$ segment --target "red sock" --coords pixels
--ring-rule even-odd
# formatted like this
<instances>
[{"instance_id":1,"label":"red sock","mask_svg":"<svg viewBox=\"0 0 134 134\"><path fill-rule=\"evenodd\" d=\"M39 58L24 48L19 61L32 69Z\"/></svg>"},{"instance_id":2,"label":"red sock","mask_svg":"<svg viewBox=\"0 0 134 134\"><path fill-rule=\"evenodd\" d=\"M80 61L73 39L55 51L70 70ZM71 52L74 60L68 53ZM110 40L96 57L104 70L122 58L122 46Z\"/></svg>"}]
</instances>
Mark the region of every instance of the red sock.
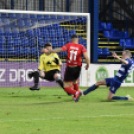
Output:
<instances>
[{"instance_id":1,"label":"red sock","mask_svg":"<svg viewBox=\"0 0 134 134\"><path fill-rule=\"evenodd\" d=\"M78 91L79 90L79 86L77 82L75 85L74 83L74 90Z\"/></svg>"},{"instance_id":2,"label":"red sock","mask_svg":"<svg viewBox=\"0 0 134 134\"><path fill-rule=\"evenodd\" d=\"M63 89L67 92L67 93L75 95L76 94L76 90L73 89L69 87L67 87Z\"/></svg>"}]
</instances>

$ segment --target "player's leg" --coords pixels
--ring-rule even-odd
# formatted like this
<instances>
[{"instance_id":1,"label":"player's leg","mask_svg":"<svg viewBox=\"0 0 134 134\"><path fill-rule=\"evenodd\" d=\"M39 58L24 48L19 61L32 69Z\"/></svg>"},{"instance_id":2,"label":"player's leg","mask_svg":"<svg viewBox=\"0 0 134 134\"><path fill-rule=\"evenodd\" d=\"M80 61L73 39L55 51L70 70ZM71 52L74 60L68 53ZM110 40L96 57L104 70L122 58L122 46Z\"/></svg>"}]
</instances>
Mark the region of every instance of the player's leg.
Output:
<instances>
[{"instance_id":1,"label":"player's leg","mask_svg":"<svg viewBox=\"0 0 134 134\"><path fill-rule=\"evenodd\" d=\"M62 81L60 73L55 73L54 76L53 76L56 82L57 83L64 89L63 79Z\"/></svg>"},{"instance_id":2,"label":"player's leg","mask_svg":"<svg viewBox=\"0 0 134 134\"><path fill-rule=\"evenodd\" d=\"M64 90L68 93L74 95L76 99L75 101L77 102L78 101L81 94L81 92L79 91L74 90L72 87L72 82L77 79L78 79L81 68L79 67L68 67L67 65L66 70L64 76Z\"/></svg>"},{"instance_id":3,"label":"player's leg","mask_svg":"<svg viewBox=\"0 0 134 134\"><path fill-rule=\"evenodd\" d=\"M78 91L79 89L78 80L74 80L73 82L74 90Z\"/></svg>"},{"instance_id":4,"label":"player's leg","mask_svg":"<svg viewBox=\"0 0 134 134\"><path fill-rule=\"evenodd\" d=\"M40 70L36 71L35 71L28 74L28 75L31 79L33 76L34 80L34 86L29 88L31 89L29 90L40 90L40 88L38 86L39 81L39 77L43 77L41 78L45 77L45 73L42 71L38 71Z\"/></svg>"},{"instance_id":5,"label":"player's leg","mask_svg":"<svg viewBox=\"0 0 134 134\"><path fill-rule=\"evenodd\" d=\"M130 95L124 96L115 96L115 94L118 88L120 87L121 83L118 83L114 81L112 83L111 81L111 86L108 93L107 100L133 100L133 99Z\"/></svg>"},{"instance_id":6,"label":"player's leg","mask_svg":"<svg viewBox=\"0 0 134 134\"><path fill-rule=\"evenodd\" d=\"M104 79L102 80L97 82L86 90L82 92L84 93L82 93L83 96L86 95L92 91L94 91L96 89L101 85L106 85L106 80Z\"/></svg>"}]
</instances>

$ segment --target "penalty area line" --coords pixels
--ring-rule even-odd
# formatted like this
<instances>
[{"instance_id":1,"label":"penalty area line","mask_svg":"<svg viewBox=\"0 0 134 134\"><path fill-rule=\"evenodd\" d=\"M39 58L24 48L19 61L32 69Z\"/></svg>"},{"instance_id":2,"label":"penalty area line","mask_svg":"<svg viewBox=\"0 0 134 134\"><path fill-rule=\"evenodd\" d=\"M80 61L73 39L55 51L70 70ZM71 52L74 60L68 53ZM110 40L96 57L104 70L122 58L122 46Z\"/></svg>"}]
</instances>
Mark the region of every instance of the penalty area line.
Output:
<instances>
[{"instance_id":1,"label":"penalty area line","mask_svg":"<svg viewBox=\"0 0 134 134\"><path fill-rule=\"evenodd\" d=\"M115 117L128 116L134 116L134 114L120 114L116 115L105 115L91 116L85 116L71 117L56 117L50 118L36 119L22 119L18 120L20 119L16 120L0 120L0 124L2 122L26 122L39 121L52 120L58 120L67 119L71 119L78 118L76 119L87 118L97 118L110 117Z\"/></svg>"}]
</instances>

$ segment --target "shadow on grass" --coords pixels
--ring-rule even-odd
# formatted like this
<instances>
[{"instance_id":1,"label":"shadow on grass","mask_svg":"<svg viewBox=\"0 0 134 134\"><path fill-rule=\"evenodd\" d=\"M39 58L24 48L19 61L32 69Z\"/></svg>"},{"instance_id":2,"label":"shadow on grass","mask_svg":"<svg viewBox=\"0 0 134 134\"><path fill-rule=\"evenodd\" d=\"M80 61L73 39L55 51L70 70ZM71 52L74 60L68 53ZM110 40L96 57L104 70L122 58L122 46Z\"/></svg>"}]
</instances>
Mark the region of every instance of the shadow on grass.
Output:
<instances>
[{"instance_id":1,"label":"shadow on grass","mask_svg":"<svg viewBox=\"0 0 134 134\"><path fill-rule=\"evenodd\" d=\"M24 104L27 105L42 105L51 104L55 104L67 102L72 102L74 100L62 100L64 101L60 101L56 102L57 101L53 102L44 102L38 103L34 103ZM75 102L74 101L74 103L75 103Z\"/></svg>"},{"instance_id":2,"label":"shadow on grass","mask_svg":"<svg viewBox=\"0 0 134 134\"><path fill-rule=\"evenodd\" d=\"M111 100L100 100L100 102L115 102L117 101Z\"/></svg>"},{"instance_id":3,"label":"shadow on grass","mask_svg":"<svg viewBox=\"0 0 134 134\"><path fill-rule=\"evenodd\" d=\"M119 104L120 103L114 104L117 106L134 106L134 102L132 101L128 101L130 102L124 102L126 103L123 102ZM121 101L120 100L120 102L121 102Z\"/></svg>"}]
</instances>

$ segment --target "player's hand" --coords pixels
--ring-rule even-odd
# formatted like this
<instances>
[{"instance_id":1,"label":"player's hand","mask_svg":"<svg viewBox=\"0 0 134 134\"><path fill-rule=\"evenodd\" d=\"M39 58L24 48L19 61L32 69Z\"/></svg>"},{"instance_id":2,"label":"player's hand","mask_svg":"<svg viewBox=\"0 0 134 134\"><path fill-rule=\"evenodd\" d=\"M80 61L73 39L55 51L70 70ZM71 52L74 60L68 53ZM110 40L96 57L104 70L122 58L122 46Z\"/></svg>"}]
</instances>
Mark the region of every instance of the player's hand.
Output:
<instances>
[{"instance_id":1,"label":"player's hand","mask_svg":"<svg viewBox=\"0 0 134 134\"><path fill-rule=\"evenodd\" d=\"M56 58L52 61L55 62L58 66L59 64L59 60L60 59Z\"/></svg>"},{"instance_id":2,"label":"player's hand","mask_svg":"<svg viewBox=\"0 0 134 134\"><path fill-rule=\"evenodd\" d=\"M118 55L114 52L112 52L112 56L115 58L118 58Z\"/></svg>"},{"instance_id":3,"label":"player's hand","mask_svg":"<svg viewBox=\"0 0 134 134\"><path fill-rule=\"evenodd\" d=\"M89 67L88 63L85 67L85 68L87 71Z\"/></svg>"},{"instance_id":4,"label":"player's hand","mask_svg":"<svg viewBox=\"0 0 134 134\"><path fill-rule=\"evenodd\" d=\"M45 53L47 54L50 54L50 51L44 48L40 51Z\"/></svg>"}]
</instances>

